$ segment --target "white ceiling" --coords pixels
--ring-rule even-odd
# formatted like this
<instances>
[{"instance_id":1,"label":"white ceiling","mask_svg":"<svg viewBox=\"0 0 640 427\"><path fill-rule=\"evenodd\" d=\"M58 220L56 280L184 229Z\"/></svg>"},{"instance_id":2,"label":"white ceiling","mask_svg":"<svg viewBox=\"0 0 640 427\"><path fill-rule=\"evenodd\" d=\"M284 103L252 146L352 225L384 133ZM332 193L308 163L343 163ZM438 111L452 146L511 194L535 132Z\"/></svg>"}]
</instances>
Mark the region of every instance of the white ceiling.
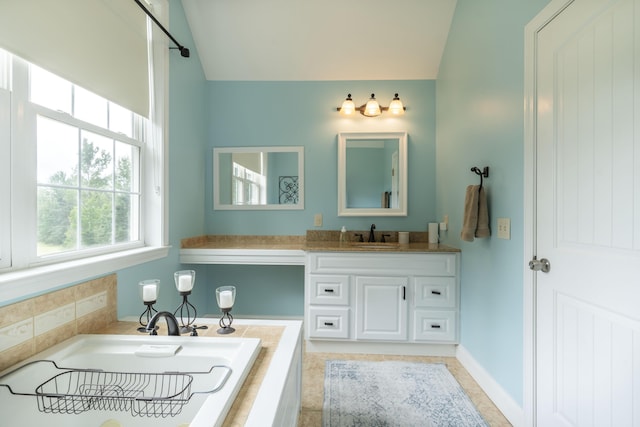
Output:
<instances>
[{"instance_id":1,"label":"white ceiling","mask_svg":"<svg viewBox=\"0 0 640 427\"><path fill-rule=\"evenodd\" d=\"M406 80L435 79L457 0L182 0L186 15L207 80L268 81L365 80Z\"/></svg>"}]
</instances>

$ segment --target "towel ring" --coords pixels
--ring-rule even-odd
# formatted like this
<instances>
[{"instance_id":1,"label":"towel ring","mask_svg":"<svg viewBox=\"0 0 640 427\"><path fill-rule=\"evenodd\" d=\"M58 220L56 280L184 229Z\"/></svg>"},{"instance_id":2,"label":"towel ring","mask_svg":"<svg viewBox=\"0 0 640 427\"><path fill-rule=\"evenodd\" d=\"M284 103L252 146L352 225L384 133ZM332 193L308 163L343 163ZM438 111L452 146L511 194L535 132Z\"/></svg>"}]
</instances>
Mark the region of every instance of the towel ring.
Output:
<instances>
[{"instance_id":1,"label":"towel ring","mask_svg":"<svg viewBox=\"0 0 640 427\"><path fill-rule=\"evenodd\" d=\"M482 187L483 183L483 177L488 179L489 175L489 167L485 166L482 171L477 167L473 166L470 170L480 176L480 187Z\"/></svg>"}]
</instances>

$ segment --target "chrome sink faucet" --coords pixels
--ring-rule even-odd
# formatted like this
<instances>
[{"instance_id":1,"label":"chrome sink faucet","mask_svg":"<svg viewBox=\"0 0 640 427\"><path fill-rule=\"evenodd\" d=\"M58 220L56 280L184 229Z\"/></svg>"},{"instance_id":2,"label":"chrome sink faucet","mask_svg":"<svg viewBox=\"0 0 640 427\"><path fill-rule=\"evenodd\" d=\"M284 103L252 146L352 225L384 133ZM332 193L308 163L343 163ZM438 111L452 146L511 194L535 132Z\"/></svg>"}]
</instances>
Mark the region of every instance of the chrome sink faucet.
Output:
<instances>
[{"instance_id":1,"label":"chrome sink faucet","mask_svg":"<svg viewBox=\"0 0 640 427\"><path fill-rule=\"evenodd\" d=\"M180 328L177 320L173 314L167 311L160 311L151 318L147 326L146 325L146 330L150 332L150 335L157 335L156 326L158 320L162 317L164 317L166 321L168 330L168 335L173 336L180 336Z\"/></svg>"},{"instance_id":2,"label":"chrome sink faucet","mask_svg":"<svg viewBox=\"0 0 640 427\"><path fill-rule=\"evenodd\" d=\"M370 230L369 236L368 238L368 242L375 242L375 238L374 231L376 227L375 224L372 224Z\"/></svg>"}]
</instances>

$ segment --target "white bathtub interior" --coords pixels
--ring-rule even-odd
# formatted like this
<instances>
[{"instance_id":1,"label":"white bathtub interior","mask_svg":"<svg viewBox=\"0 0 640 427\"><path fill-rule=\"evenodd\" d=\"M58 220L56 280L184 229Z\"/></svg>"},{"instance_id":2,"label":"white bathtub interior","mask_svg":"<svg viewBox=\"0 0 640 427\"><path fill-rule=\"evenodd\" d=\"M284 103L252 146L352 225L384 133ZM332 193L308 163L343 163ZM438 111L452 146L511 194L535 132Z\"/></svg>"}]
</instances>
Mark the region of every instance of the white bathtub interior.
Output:
<instances>
[{"instance_id":1,"label":"white bathtub interior","mask_svg":"<svg viewBox=\"0 0 640 427\"><path fill-rule=\"evenodd\" d=\"M37 360L54 360L59 367L81 370L92 369L129 374L151 374L145 376L157 378L156 374L164 373L160 377L173 387L175 377L188 373L192 379L188 402L182 406L180 413L173 416L133 416L131 410L121 410L115 405L103 405L105 408L73 414L44 413L39 410L35 389L54 375L60 374L66 370L57 370L50 362L37 362L18 370L14 368L1 373L0 384L10 384L14 393L24 393L29 395L14 395L5 387L0 387L0 412L2 416L2 425L57 426L73 427L104 426L114 427L121 426L217 426L221 425L261 348L259 339L254 338L149 336L97 335L79 335L33 357L18 366L23 366ZM142 407L153 413L155 405ZM213 393L205 393L218 388L222 388Z\"/></svg>"}]
</instances>

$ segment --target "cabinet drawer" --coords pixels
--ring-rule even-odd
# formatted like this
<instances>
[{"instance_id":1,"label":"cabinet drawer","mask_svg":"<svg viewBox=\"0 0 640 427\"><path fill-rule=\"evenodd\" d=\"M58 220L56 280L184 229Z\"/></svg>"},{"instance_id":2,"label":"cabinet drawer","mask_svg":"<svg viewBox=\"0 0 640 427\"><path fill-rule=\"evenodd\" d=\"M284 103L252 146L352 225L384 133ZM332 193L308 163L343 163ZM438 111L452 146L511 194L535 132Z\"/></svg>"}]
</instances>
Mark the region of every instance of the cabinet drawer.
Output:
<instances>
[{"instance_id":1,"label":"cabinet drawer","mask_svg":"<svg viewBox=\"0 0 640 427\"><path fill-rule=\"evenodd\" d=\"M309 337L314 338L349 338L349 308L337 308L309 307Z\"/></svg>"},{"instance_id":2,"label":"cabinet drawer","mask_svg":"<svg viewBox=\"0 0 640 427\"><path fill-rule=\"evenodd\" d=\"M456 285L456 277L415 277L415 286L414 295L415 307L432 307L455 308L457 304Z\"/></svg>"},{"instance_id":3,"label":"cabinet drawer","mask_svg":"<svg viewBox=\"0 0 640 427\"><path fill-rule=\"evenodd\" d=\"M334 305L349 305L349 276L343 275L309 275L309 301L311 304Z\"/></svg>"},{"instance_id":4,"label":"cabinet drawer","mask_svg":"<svg viewBox=\"0 0 640 427\"><path fill-rule=\"evenodd\" d=\"M456 311L442 311L420 310L416 310L414 314L414 340L419 341L425 340L436 341L456 341Z\"/></svg>"},{"instance_id":5,"label":"cabinet drawer","mask_svg":"<svg viewBox=\"0 0 640 427\"><path fill-rule=\"evenodd\" d=\"M364 255L355 253L332 252L330 253L308 253L307 258L307 268L310 273L330 274L334 273L339 274L388 275L396 275L455 276L457 268L456 264L457 254L431 253L368 253Z\"/></svg>"}]
</instances>

